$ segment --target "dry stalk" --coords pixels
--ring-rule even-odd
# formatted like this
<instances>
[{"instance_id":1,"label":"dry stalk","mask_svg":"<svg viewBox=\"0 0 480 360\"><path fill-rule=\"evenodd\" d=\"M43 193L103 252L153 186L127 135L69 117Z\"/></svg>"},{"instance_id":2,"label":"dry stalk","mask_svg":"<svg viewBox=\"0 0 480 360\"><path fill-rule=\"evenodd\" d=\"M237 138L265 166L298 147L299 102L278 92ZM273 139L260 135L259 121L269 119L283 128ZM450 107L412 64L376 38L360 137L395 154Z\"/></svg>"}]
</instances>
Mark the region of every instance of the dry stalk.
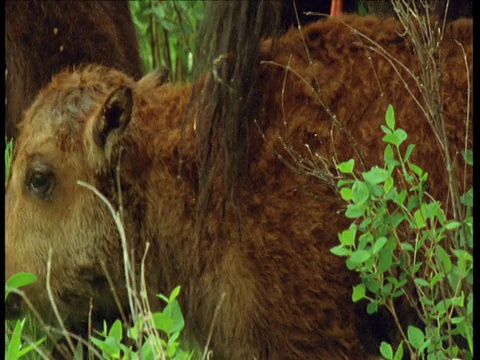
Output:
<instances>
[{"instance_id":1,"label":"dry stalk","mask_svg":"<svg viewBox=\"0 0 480 360\"><path fill-rule=\"evenodd\" d=\"M105 262L101 259L100 264L105 275L114 299L116 305L119 310L121 318L122 318L122 322L126 324L128 320L126 316L120 301L112 279L106 267Z\"/></svg>"},{"instance_id":2,"label":"dry stalk","mask_svg":"<svg viewBox=\"0 0 480 360\"><path fill-rule=\"evenodd\" d=\"M462 44L457 41L456 42L462 50L467 76L467 104L466 121L465 144L464 151L467 152L468 148L467 146L468 142L468 138L470 122L470 107L471 93L470 74L467 57L465 50ZM467 189L467 168L468 164L465 160L464 167L463 189ZM465 218L466 214L466 208L462 215L462 218Z\"/></svg>"},{"instance_id":3,"label":"dry stalk","mask_svg":"<svg viewBox=\"0 0 480 360\"><path fill-rule=\"evenodd\" d=\"M94 299L90 298L89 310L88 319L88 329L87 338L88 344L87 349L91 349L92 347L91 339L93 335L92 319L93 305L93 300ZM88 351L88 356L89 360L93 360L94 357L92 352Z\"/></svg>"},{"instance_id":4,"label":"dry stalk","mask_svg":"<svg viewBox=\"0 0 480 360\"><path fill-rule=\"evenodd\" d=\"M159 339L160 337L158 332L153 323L153 319L150 315L153 313L150 306L146 285L145 268L145 262L148 250L150 246L150 242L146 242L146 248L144 254L142 258L141 267L141 282L140 286L141 288L140 297L144 313L147 316L145 324L147 327L146 332L149 334L154 336L154 339ZM157 350L156 354L160 356L164 360L166 356L161 345L158 341L154 341L153 345Z\"/></svg>"},{"instance_id":5,"label":"dry stalk","mask_svg":"<svg viewBox=\"0 0 480 360\"><path fill-rule=\"evenodd\" d=\"M58 322L60 326L61 334L66 340L69 347L72 353L76 352L75 351L75 347L70 337L70 333L67 331L62 318L56 304L51 287L50 281L51 275L51 264L52 250L50 247L48 254L47 267L46 282L46 286L47 292L53 311Z\"/></svg>"},{"instance_id":6,"label":"dry stalk","mask_svg":"<svg viewBox=\"0 0 480 360\"><path fill-rule=\"evenodd\" d=\"M214 327L218 313L224 300L226 294L227 293L223 292L220 297L219 302L217 303L210 327L210 328L206 344L205 345L202 360L209 359L210 357L211 351L208 350L211 340L213 333Z\"/></svg>"},{"instance_id":7,"label":"dry stalk","mask_svg":"<svg viewBox=\"0 0 480 360\"><path fill-rule=\"evenodd\" d=\"M106 204L113 218L121 240L123 252L125 277L130 309L133 319L137 319L141 318L145 320L142 324L142 329L139 329L142 334L144 330L148 334L152 335L156 338L160 337L152 321L151 314L151 310L147 294L145 276L145 260L150 244L146 243L146 248L141 263L141 274L140 285L141 289L139 293L136 286L136 278L134 268L134 256L133 251L129 254L126 238L126 233L123 224L123 204L120 176L120 165L121 157L119 156L116 172L117 178L116 177L119 203L119 210L115 211L110 201L94 187L82 181L77 181L78 184L90 190ZM113 282L103 261L101 261L102 268L106 276L116 303L120 311L123 323L127 323L127 318L122 308L116 291ZM155 341L152 345L156 350L161 359L165 358L162 345ZM136 347L141 348L143 344L143 338L141 335L137 341ZM121 154L123 149L120 149L120 156Z\"/></svg>"},{"instance_id":8,"label":"dry stalk","mask_svg":"<svg viewBox=\"0 0 480 360\"><path fill-rule=\"evenodd\" d=\"M454 219L460 219L461 209L460 197L458 183L454 173L453 163L449 149L447 136L445 126L445 119L443 101L440 90L440 83L442 62L441 49L446 22L445 18L440 28L437 23L432 23L432 19L430 15L430 8L428 2L421 3L425 10L425 16L420 17L415 3L411 0L392 0L399 19L406 31L411 37L415 52L419 58L421 65L420 79L418 83L423 101L428 110L427 119L437 137L438 142L442 152L449 181L449 197L451 204ZM447 1L447 11L448 9L449 1Z\"/></svg>"}]
</instances>

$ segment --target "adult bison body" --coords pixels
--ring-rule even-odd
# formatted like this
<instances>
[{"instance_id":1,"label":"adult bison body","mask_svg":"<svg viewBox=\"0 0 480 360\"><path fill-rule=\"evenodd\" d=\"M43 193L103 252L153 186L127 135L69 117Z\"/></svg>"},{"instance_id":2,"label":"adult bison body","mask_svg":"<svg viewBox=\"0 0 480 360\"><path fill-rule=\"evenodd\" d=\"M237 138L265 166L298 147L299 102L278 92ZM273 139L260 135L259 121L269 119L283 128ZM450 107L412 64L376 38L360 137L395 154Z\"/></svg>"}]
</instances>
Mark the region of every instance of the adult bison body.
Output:
<instances>
[{"instance_id":1,"label":"adult bison body","mask_svg":"<svg viewBox=\"0 0 480 360\"><path fill-rule=\"evenodd\" d=\"M93 65L62 72L40 93L20 124L11 177L6 194L6 277L23 270L39 275L39 282L25 289L30 300L47 318L52 309L45 288L47 260L51 251L51 288L56 304L68 327L78 329L85 326L91 298L95 317L118 317L117 306L101 264L105 264L123 309L128 309L121 242L110 212L94 192L77 184L78 179L93 185L118 208L117 178L121 183L124 225L130 250L134 248L136 263L139 267L148 241L150 245L144 266L152 305L160 305L153 294L170 292L176 285L182 284L181 304L186 316L187 335L204 346L214 319L211 348L216 359L293 358L345 359L366 358L373 350L366 343L364 334L389 336L385 327L377 333L363 309L351 303L351 290L357 276L345 268L344 260L331 255L330 248L337 244L337 234L349 224L343 215L344 206L330 182L290 170L295 158L311 159L312 152L322 157L328 170L335 173L334 163L354 158L360 163L354 144L364 155L366 166L380 164L383 157L380 128L389 102L396 110L397 124L408 132L410 141L418 145L411 159L429 173L429 191L440 200L446 200L448 180L437 139L413 97L419 94L404 67L393 68L385 53L373 51L362 33L382 46L389 55L415 72L420 66L409 39L402 36L401 24L392 19L363 18L351 15L314 23L301 31L291 30L277 41L265 40L261 45L261 61L255 91L260 103L248 135L247 176L240 176L235 188L236 201L229 202L230 193L222 191L222 181L213 176L210 204L199 227L197 206L199 183L197 134L202 104L190 100L200 95L203 83L217 80L215 72L193 85L161 84L154 74L137 82L119 71ZM460 152L472 144L471 130L467 131L469 88L472 71L472 21L464 19L447 24L442 49L441 92L443 99L446 131L457 178L464 179L464 166ZM469 174L465 185L472 184Z\"/></svg>"},{"instance_id":2,"label":"adult bison body","mask_svg":"<svg viewBox=\"0 0 480 360\"><path fill-rule=\"evenodd\" d=\"M120 70L137 79L141 77L142 73L135 28L130 13L127 1L24 1L8 0L5 9L5 31L6 95L7 103L6 110L6 136L11 137L16 135L15 127L22 117L24 112L31 104L40 90L51 81L52 76L69 66L94 62Z\"/></svg>"}]
</instances>

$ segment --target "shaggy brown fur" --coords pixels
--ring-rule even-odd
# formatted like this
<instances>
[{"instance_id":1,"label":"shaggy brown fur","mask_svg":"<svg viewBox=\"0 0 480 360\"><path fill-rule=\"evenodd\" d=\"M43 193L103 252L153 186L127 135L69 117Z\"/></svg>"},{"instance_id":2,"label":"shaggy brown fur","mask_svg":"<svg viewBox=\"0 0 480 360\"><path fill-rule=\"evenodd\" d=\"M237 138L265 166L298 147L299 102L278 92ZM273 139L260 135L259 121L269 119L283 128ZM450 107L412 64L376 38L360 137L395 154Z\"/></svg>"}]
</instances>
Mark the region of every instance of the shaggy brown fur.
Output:
<instances>
[{"instance_id":1,"label":"shaggy brown fur","mask_svg":"<svg viewBox=\"0 0 480 360\"><path fill-rule=\"evenodd\" d=\"M6 121L6 135L10 137L15 136L15 126L22 117L25 110L30 106L38 92L51 81L52 76L67 66L83 63L97 63L123 71L137 79L142 75L135 28L130 15L127 1L42 1L38 0L26 1L10 0L6 2L5 53L7 75L6 80L6 94L7 104Z\"/></svg>"},{"instance_id":2,"label":"shaggy brown fur","mask_svg":"<svg viewBox=\"0 0 480 360\"><path fill-rule=\"evenodd\" d=\"M279 158L290 159L284 144L309 159L305 144L325 159L332 170L334 158L341 161L357 157L350 139L333 124L323 105L327 105L357 142L368 166L381 163L383 149L381 129L388 103L395 105L397 125L407 130L411 142L417 144L413 160L430 173L429 190L442 201L446 198L447 181L439 147L430 127L387 60L366 49L352 27L374 39L403 64L418 71L418 63L396 20L346 16L309 25L301 33L294 29L272 45L269 40L263 42L256 93L260 100L258 117L248 119L254 126L249 134L248 172L237 185L238 211L223 214L223 191L214 191L203 237L195 236L198 187L196 131L199 119L194 108L187 114L192 85L158 85L155 76L136 82L122 73L94 65L57 75L49 86L40 93L21 124L10 181L6 196L6 276L22 270L38 274L39 282L25 290L42 314L51 313L44 286L48 250L52 250L52 289L60 311L69 326L78 328L87 317L90 296L98 316L113 316L116 308L99 262L105 261L123 306L127 308L120 243L110 214L93 193L75 183L79 179L95 185L117 206L115 174L120 152L124 215L127 238L139 264L147 241L152 245L147 256L146 270L152 305L159 305L152 294L170 292L175 285L182 284L181 304L186 316L187 335L204 345L221 295L226 294L214 324L211 348L217 359L366 359L371 354L361 339L371 319L351 302L351 289L358 279L344 267L344 260L333 256L328 249L337 244L337 233L349 225L342 213L345 207L329 184L313 177L295 173ZM467 107L467 83L472 73L472 20L459 20L447 26L443 49L442 93L445 106L446 126L458 179L465 177L460 151L472 145L471 127L466 135ZM463 45L468 63L468 75L462 50ZM288 64L295 72L285 72ZM213 187L221 188L218 178ZM466 185L472 184L469 172ZM185 115L191 120L184 125Z\"/></svg>"},{"instance_id":3,"label":"shaggy brown fur","mask_svg":"<svg viewBox=\"0 0 480 360\"><path fill-rule=\"evenodd\" d=\"M202 35L196 58L197 78L202 78L207 70L212 73L214 81L208 81L197 97L200 106L197 137L199 165L199 197L197 203L197 215L200 220L210 211L214 179L221 178L225 201L224 208L227 213L236 207L235 187L248 170L250 162L248 158L249 136L253 125L249 119L256 118L261 105L262 97L257 96L257 84L259 80L259 73L256 65L259 59L257 43L261 38L281 33L290 28L298 26L298 19L302 26L314 20L324 18L329 11L331 2L327 0L284 0L280 1L258 0L244 0L240 1L217 1L209 2L206 9L206 20L199 31ZM414 13L426 13L426 3L430 14L435 14L440 19L444 17L447 0L410 0L406 2L415 9ZM450 3L447 18L451 19L472 14L471 0L460 0ZM394 15L393 6L389 1L375 1L362 1L363 10ZM358 10L359 2L355 0L343 1L345 13ZM202 231L201 220L198 231Z\"/></svg>"}]
</instances>

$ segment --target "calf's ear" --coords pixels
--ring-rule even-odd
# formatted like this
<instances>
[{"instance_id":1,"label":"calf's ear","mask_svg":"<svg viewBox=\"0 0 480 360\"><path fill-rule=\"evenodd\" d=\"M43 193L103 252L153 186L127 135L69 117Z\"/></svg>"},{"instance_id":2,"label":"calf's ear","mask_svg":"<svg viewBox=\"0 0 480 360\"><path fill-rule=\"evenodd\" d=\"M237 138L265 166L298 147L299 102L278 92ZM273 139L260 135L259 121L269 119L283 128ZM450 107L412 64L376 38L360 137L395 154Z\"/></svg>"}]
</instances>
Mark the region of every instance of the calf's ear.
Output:
<instances>
[{"instance_id":1,"label":"calf's ear","mask_svg":"<svg viewBox=\"0 0 480 360\"><path fill-rule=\"evenodd\" d=\"M170 70L165 67L160 67L145 75L137 82L136 87L139 88L145 87L146 88L156 88L160 87L164 84L167 83L170 75Z\"/></svg>"},{"instance_id":2,"label":"calf's ear","mask_svg":"<svg viewBox=\"0 0 480 360\"><path fill-rule=\"evenodd\" d=\"M106 100L102 108L94 122L92 130L93 139L96 145L105 151L109 155L110 152L113 146L118 140L130 122L132 114L133 98L132 88L122 86L113 91Z\"/></svg>"}]
</instances>

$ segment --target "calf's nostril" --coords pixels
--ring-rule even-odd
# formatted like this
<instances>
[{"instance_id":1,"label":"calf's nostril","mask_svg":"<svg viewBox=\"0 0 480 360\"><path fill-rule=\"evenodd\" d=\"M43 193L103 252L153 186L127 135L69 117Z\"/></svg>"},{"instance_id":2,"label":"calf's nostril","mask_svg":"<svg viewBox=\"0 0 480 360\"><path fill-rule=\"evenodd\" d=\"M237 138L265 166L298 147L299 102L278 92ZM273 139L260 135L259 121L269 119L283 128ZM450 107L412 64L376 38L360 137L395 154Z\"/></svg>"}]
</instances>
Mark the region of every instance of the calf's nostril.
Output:
<instances>
[{"instance_id":1,"label":"calf's nostril","mask_svg":"<svg viewBox=\"0 0 480 360\"><path fill-rule=\"evenodd\" d=\"M11 293L11 295L10 293L5 301L5 315L6 319L17 319L21 317L25 314L25 310L23 304L23 300L21 296L19 294Z\"/></svg>"}]
</instances>

